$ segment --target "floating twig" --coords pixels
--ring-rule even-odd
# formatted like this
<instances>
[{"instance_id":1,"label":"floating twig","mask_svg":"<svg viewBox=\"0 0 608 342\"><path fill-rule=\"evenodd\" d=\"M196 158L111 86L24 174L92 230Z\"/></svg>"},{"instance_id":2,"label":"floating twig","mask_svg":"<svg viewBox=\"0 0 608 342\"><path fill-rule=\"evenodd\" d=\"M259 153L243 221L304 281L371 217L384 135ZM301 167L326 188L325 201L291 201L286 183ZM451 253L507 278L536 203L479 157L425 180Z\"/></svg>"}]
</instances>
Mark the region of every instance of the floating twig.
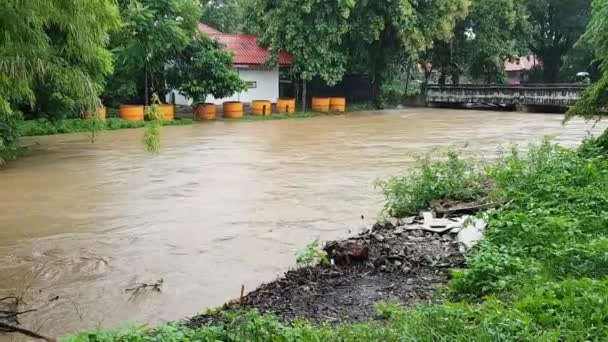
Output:
<instances>
[{"instance_id":1,"label":"floating twig","mask_svg":"<svg viewBox=\"0 0 608 342\"><path fill-rule=\"evenodd\" d=\"M55 342L56 340L57 339L47 337L33 331L16 326L9 324L1 322L0 323L0 332L7 333L19 333L21 334L32 338L44 340L50 342Z\"/></svg>"}]
</instances>

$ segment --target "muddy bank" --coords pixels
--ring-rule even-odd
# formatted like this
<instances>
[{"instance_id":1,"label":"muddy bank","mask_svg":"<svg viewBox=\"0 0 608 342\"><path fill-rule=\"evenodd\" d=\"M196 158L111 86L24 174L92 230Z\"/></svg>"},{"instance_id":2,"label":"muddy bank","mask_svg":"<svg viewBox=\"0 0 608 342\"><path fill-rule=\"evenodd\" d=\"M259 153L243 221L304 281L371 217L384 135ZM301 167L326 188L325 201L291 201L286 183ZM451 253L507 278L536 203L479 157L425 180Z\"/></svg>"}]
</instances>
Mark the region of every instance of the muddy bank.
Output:
<instances>
[{"instance_id":1,"label":"muddy bank","mask_svg":"<svg viewBox=\"0 0 608 342\"><path fill-rule=\"evenodd\" d=\"M324 249L333 264L321 263L315 266L301 268L289 271L281 278L261 286L244 296L225 305L224 310L255 309L277 315L282 322L290 323L299 318L315 322L326 322L334 324L366 321L376 317L375 304L381 301L395 301L404 305L410 305L433 299L436 289L448 282L450 269L464 266L464 247L460 238L466 217L465 213L477 210L467 210L467 204L456 210L448 210L443 215L429 214L397 220L393 219L375 225L370 229L348 240L327 242ZM192 318L185 324L195 327L221 321L221 314L204 314ZM438 219L433 216L445 216Z\"/></svg>"}]
</instances>

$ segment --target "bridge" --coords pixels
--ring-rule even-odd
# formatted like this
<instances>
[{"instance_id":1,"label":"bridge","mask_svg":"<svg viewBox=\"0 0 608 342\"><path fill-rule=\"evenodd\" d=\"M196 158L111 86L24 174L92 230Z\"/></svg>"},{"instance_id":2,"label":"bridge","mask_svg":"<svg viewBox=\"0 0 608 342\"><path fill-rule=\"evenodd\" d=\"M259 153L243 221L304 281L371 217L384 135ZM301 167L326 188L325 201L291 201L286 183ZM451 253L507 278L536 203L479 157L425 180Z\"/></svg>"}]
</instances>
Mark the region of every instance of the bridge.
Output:
<instances>
[{"instance_id":1,"label":"bridge","mask_svg":"<svg viewBox=\"0 0 608 342\"><path fill-rule=\"evenodd\" d=\"M543 107L553 107L564 108L572 106L581 96L587 85L581 84L537 84L515 85L490 85L469 84L465 85L429 85L427 89L427 102L432 105L435 104L470 104L511 107L530 107L534 106Z\"/></svg>"}]
</instances>

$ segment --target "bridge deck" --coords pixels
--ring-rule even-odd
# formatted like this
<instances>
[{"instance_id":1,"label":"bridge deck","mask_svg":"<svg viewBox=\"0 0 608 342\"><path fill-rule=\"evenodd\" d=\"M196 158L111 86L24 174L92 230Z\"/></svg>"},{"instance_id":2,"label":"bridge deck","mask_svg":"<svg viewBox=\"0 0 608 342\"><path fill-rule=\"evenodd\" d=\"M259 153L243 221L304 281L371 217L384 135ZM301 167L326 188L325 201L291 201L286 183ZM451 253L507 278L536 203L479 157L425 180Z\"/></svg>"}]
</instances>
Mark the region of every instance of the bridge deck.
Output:
<instances>
[{"instance_id":1,"label":"bridge deck","mask_svg":"<svg viewBox=\"0 0 608 342\"><path fill-rule=\"evenodd\" d=\"M427 88L427 101L430 103L452 103L464 104L468 103L477 104L540 106L568 107L573 105L580 97L587 86L580 84L532 84L528 85L447 85L443 86L437 85L432 85Z\"/></svg>"}]
</instances>

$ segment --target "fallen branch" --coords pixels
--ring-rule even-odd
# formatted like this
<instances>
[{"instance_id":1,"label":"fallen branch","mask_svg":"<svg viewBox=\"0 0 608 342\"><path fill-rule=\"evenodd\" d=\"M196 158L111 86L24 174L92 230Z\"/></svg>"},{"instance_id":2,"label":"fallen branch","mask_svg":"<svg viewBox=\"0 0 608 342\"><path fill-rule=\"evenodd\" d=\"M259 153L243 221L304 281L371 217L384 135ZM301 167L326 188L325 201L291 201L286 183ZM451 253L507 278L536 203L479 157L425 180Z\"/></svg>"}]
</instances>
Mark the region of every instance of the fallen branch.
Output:
<instances>
[{"instance_id":1,"label":"fallen branch","mask_svg":"<svg viewBox=\"0 0 608 342\"><path fill-rule=\"evenodd\" d=\"M434 211L439 214L446 216L457 213L475 213L479 211L494 208L500 204L497 202L493 202L479 205L471 206L460 207L450 208L445 208L440 205L434 208Z\"/></svg>"},{"instance_id":2,"label":"fallen branch","mask_svg":"<svg viewBox=\"0 0 608 342\"><path fill-rule=\"evenodd\" d=\"M0 332L7 333L19 333L32 338L44 340L50 342L56 342L56 339L47 337L27 329L11 325L6 323L0 322Z\"/></svg>"},{"instance_id":3,"label":"fallen branch","mask_svg":"<svg viewBox=\"0 0 608 342\"><path fill-rule=\"evenodd\" d=\"M133 288L129 288L124 291L127 292L133 292L133 296L134 295L145 289L150 289L154 291L161 292L161 287L163 283L163 279L159 279L156 283L153 284L149 284L143 283Z\"/></svg>"},{"instance_id":4,"label":"fallen branch","mask_svg":"<svg viewBox=\"0 0 608 342\"><path fill-rule=\"evenodd\" d=\"M35 309L30 309L32 310L28 310L20 312L16 311L12 311L0 310L0 314L4 315L5 316L0 316L0 320L4 320L7 321L11 319L18 323L17 319L19 315L22 315L28 313L38 311Z\"/></svg>"}]
</instances>

